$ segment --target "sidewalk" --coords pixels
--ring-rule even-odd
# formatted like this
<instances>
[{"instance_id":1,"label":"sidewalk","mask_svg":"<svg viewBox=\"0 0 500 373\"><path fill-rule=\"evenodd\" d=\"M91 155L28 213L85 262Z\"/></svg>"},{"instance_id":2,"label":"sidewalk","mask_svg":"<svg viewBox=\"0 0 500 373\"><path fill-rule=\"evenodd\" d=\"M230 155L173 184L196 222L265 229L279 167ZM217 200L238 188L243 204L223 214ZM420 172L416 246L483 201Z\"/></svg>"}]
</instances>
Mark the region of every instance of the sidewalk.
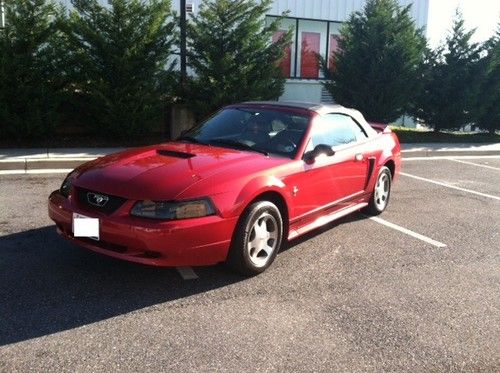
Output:
<instances>
[{"instance_id":1,"label":"sidewalk","mask_svg":"<svg viewBox=\"0 0 500 373\"><path fill-rule=\"evenodd\" d=\"M101 156L117 152L125 148L70 148L66 149L60 148L51 149L35 148L30 149L0 149L0 170L20 170L57 169L72 169L85 162ZM500 143L490 144L458 144L436 143L423 143L421 144L402 144L402 152L403 158L429 157L440 156L445 157L456 156L500 155Z\"/></svg>"},{"instance_id":2,"label":"sidewalk","mask_svg":"<svg viewBox=\"0 0 500 373\"><path fill-rule=\"evenodd\" d=\"M402 152L403 158L428 157L433 157L440 156L444 157L449 156L475 156L496 155L500 155L500 143L487 144L475 143L477 144L465 143L419 143L417 144L402 144Z\"/></svg>"}]
</instances>

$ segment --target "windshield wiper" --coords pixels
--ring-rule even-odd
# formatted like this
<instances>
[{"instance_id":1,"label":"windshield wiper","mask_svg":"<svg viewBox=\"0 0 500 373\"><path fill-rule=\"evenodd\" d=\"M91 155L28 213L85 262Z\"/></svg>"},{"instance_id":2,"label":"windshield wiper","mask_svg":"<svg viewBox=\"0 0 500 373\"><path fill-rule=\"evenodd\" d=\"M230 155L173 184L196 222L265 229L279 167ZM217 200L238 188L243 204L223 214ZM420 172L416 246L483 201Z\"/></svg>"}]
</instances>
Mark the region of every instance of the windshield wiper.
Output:
<instances>
[{"instance_id":1,"label":"windshield wiper","mask_svg":"<svg viewBox=\"0 0 500 373\"><path fill-rule=\"evenodd\" d=\"M209 144L198 139L192 136L182 136L178 138L177 141L183 141L198 144L205 145L209 145Z\"/></svg>"},{"instance_id":2,"label":"windshield wiper","mask_svg":"<svg viewBox=\"0 0 500 373\"><path fill-rule=\"evenodd\" d=\"M238 149L247 150L257 152L265 155L268 156L269 154L268 152L262 149L256 148L244 143L237 140L231 139L225 139L218 138L210 140L210 143L214 143L224 145Z\"/></svg>"}]
</instances>

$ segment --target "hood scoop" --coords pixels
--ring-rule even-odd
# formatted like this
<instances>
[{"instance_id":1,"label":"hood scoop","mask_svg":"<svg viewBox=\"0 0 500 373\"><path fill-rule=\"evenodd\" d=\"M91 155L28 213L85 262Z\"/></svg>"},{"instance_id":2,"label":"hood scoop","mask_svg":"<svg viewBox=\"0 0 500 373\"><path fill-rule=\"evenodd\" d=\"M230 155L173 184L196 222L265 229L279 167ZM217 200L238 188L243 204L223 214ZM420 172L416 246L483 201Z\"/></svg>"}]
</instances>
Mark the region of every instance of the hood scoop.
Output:
<instances>
[{"instance_id":1,"label":"hood scoop","mask_svg":"<svg viewBox=\"0 0 500 373\"><path fill-rule=\"evenodd\" d=\"M158 155L167 156L176 158L187 159L194 157L195 157L195 154L193 154L182 152L170 150L162 149L157 149L156 151Z\"/></svg>"}]
</instances>

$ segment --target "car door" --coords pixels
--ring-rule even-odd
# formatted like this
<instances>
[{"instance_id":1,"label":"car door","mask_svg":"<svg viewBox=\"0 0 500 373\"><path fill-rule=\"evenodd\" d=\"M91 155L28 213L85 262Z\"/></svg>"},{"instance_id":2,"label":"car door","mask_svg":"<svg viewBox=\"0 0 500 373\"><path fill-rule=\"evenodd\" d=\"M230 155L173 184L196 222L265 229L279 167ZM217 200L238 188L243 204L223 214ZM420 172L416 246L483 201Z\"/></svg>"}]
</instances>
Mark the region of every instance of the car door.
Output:
<instances>
[{"instance_id":1,"label":"car door","mask_svg":"<svg viewBox=\"0 0 500 373\"><path fill-rule=\"evenodd\" d=\"M293 206L290 212L291 223L290 230L299 230L303 227L318 221L326 215L355 203L356 197L360 197L364 190L368 171L368 159L362 151L363 142L367 140L367 136L363 129L351 117L340 114L328 114L314 118L302 161L295 161L287 176L282 179L292 193ZM334 155L329 156L325 154L315 157L313 161L307 161L307 154L320 144L327 145L335 151Z\"/></svg>"},{"instance_id":2,"label":"car door","mask_svg":"<svg viewBox=\"0 0 500 373\"><path fill-rule=\"evenodd\" d=\"M329 169L329 164L325 159L319 158L313 163L309 163L302 160L298 160L294 162L293 169L283 180L285 184L289 186L294 200L290 216L302 220L304 224L322 215L324 207L332 202L331 179L331 172Z\"/></svg>"},{"instance_id":3,"label":"car door","mask_svg":"<svg viewBox=\"0 0 500 373\"><path fill-rule=\"evenodd\" d=\"M365 153L363 144L367 139L367 135L359 124L349 115L337 113L329 113L321 116L321 120L313 129L308 147L311 149L320 144L324 144L330 146L335 152L334 156L322 157L315 162L321 162L329 171L323 176L328 179L329 185L329 198L330 202L339 202L338 207L343 207L358 195L362 194L364 190L368 173L368 166L369 162Z\"/></svg>"}]
</instances>

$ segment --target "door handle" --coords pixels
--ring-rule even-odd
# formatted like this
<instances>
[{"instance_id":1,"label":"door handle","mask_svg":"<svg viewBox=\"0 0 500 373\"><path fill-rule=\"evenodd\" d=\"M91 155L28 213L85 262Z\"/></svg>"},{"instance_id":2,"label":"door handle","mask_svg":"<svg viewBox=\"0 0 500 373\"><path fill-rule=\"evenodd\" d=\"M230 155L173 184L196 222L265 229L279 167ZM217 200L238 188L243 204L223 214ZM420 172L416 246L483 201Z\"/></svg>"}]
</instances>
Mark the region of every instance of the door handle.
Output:
<instances>
[{"instance_id":1,"label":"door handle","mask_svg":"<svg viewBox=\"0 0 500 373\"><path fill-rule=\"evenodd\" d=\"M364 160L364 157L362 153L359 153L355 155L355 161L358 161L359 162Z\"/></svg>"}]
</instances>

